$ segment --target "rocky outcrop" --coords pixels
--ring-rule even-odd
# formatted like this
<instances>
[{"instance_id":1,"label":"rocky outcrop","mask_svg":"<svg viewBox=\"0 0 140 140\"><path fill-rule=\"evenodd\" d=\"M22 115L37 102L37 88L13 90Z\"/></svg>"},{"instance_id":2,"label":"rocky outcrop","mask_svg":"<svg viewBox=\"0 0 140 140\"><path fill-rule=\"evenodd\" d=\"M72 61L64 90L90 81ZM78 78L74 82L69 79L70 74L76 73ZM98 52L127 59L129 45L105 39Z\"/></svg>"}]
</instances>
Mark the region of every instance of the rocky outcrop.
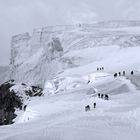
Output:
<instances>
[{"instance_id":1,"label":"rocky outcrop","mask_svg":"<svg viewBox=\"0 0 140 140\"><path fill-rule=\"evenodd\" d=\"M24 103L30 102L29 101L31 96L32 97L37 96L42 96L43 94L42 89L38 87L34 86L29 86L23 83L21 84L15 84L15 80L10 80L0 85L0 125L5 125L14 123L14 120L16 117L17 116L15 112L17 110L22 110L25 105L28 105Z\"/></svg>"},{"instance_id":2,"label":"rocky outcrop","mask_svg":"<svg viewBox=\"0 0 140 140\"><path fill-rule=\"evenodd\" d=\"M13 112L15 112L16 108L22 109L22 102L21 98L17 95L16 94L14 91L10 91L10 89L13 85L14 87L14 82L15 81L11 80L5 83L0 86L0 125L12 124L13 122L13 120L16 116L17 115Z\"/></svg>"},{"instance_id":3,"label":"rocky outcrop","mask_svg":"<svg viewBox=\"0 0 140 140\"><path fill-rule=\"evenodd\" d=\"M35 86L31 86L30 89L25 90L25 94L28 96L33 97L38 96L42 96L43 95L42 91L44 91L39 87Z\"/></svg>"}]
</instances>

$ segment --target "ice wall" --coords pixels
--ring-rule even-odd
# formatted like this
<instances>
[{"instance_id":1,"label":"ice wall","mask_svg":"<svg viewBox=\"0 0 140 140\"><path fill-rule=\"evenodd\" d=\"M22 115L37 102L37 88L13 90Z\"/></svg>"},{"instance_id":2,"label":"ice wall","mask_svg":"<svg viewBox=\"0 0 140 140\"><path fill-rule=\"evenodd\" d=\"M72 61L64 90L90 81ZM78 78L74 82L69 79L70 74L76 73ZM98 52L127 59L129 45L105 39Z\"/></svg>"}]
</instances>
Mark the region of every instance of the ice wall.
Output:
<instances>
[{"instance_id":1,"label":"ice wall","mask_svg":"<svg viewBox=\"0 0 140 140\"><path fill-rule=\"evenodd\" d=\"M60 57L72 50L77 50L85 48L100 47L107 46L111 46L117 45L121 47L131 47L140 46L140 22L132 21L127 22L117 21L109 21L107 22L102 22L91 25L85 24L61 26L52 26L36 29L33 32L31 36L29 33L20 34L12 37L11 48L11 64L10 62L11 70L11 78L15 79L18 82L25 82L30 84L39 85L43 86L46 80L50 79L56 76L60 72L65 69L77 66L73 64L73 61L77 61L80 62L81 60L76 56L72 58Z\"/></svg>"}]
</instances>

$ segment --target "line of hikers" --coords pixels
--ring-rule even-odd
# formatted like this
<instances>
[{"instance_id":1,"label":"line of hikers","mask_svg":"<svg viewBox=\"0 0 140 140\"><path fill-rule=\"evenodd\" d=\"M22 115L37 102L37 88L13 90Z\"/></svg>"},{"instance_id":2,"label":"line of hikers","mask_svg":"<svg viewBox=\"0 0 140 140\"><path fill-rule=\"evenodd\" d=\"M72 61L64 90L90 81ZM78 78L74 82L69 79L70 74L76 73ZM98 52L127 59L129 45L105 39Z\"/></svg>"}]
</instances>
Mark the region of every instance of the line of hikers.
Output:
<instances>
[{"instance_id":1,"label":"line of hikers","mask_svg":"<svg viewBox=\"0 0 140 140\"><path fill-rule=\"evenodd\" d=\"M105 99L105 100L109 100L109 95L105 94L98 93L98 98Z\"/></svg>"},{"instance_id":2,"label":"line of hikers","mask_svg":"<svg viewBox=\"0 0 140 140\"><path fill-rule=\"evenodd\" d=\"M98 99L99 98L106 100L109 100L109 95L105 94L98 93L97 97L98 95ZM114 74L114 78L116 78L118 76L125 76L126 74L126 73L124 70L122 73L120 72ZM86 113L88 110L89 112L91 108L90 105L86 105L85 108ZM104 70L104 67L99 67L101 68L97 67L97 71L102 70ZM94 101L93 106L95 108L96 108L96 104ZM134 71L131 71L130 74L133 75L134 75ZM90 81L91 80L88 80L88 84Z\"/></svg>"},{"instance_id":3,"label":"line of hikers","mask_svg":"<svg viewBox=\"0 0 140 140\"><path fill-rule=\"evenodd\" d=\"M106 94L104 94L98 93L98 98L105 99L105 100L109 100L109 96ZM86 113L88 110L89 112L91 108L90 105L86 105L85 108ZM96 103L94 101L93 106L95 109L96 107Z\"/></svg>"},{"instance_id":4,"label":"line of hikers","mask_svg":"<svg viewBox=\"0 0 140 140\"><path fill-rule=\"evenodd\" d=\"M125 71L121 72L123 73L119 72L114 74L114 78L116 78L118 76L123 76L121 75L125 76L126 72L125 74ZM133 75L134 75L134 71L131 71L130 74Z\"/></svg>"},{"instance_id":5,"label":"line of hikers","mask_svg":"<svg viewBox=\"0 0 140 140\"><path fill-rule=\"evenodd\" d=\"M101 70L99 71L104 70L104 67L97 67L97 71L98 71Z\"/></svg>"},{"instance_id":6,"label":"line of hikers","mask_svg":"<svg viewBox=\"0 0 140 140\"><path fill-rule=\"evenodd\" d=\"M86 113L88 110L89 112L91 108L88 104L86 107L85 105L85 109ZM96 103L94 101L93 106L95 109L96 107Z\"/></svg>"}]
</instances>

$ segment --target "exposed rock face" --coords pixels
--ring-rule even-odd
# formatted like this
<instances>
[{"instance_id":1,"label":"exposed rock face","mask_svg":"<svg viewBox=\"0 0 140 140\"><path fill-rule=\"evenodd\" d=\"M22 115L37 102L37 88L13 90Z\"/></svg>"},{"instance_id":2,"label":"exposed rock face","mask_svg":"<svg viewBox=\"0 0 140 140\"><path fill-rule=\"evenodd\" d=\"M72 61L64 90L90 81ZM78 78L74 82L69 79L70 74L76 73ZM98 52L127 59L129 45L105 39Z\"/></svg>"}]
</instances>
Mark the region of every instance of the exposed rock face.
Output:
<instances>
[{"instance_id":1,"label":"exposed rock face","mask_svg":"<svg viewBox=\"0 0 140 140\"><path fill-rule=\"evenodd\" d=\"M24 105L24 100L27 103L30 97L39 96L43 95L42 90L41 88L34 86L29 86L23 83L21 84L15 84L15 80L9 80L0 86L0 125L5 125L14 123L14 121L13 121L16 117L17 116L15 112L16 109L20 109L21 110L25 104Z\"/></svg>"},{"instance_id":2,"label":"exposed rock face","mask_svg":"<svg viewBox=\"0 0 140 140\"><path fill-rule=\"evenodd\" d=\"M34 86L32 86L27 88L27 86L28 85L22 84L22 86L26 86L25 87L28 89L24 90L25 94L28 96L33 97L38 96L42 96L43 95L42 91L43 91L40 87Z\"/></svg>"},{"instance_id":3,"label":"exposed rock face","mask_svg":"<svg viewBox=\"0 0 140 140\"><path fill-rule=\"evenodd\" d=\"M140 21L109 21L107 22L102 22L91 25L82 25L60 26L52 26L34 30L31 36L27 33L15 36L12 39L11 62L11 68L12 72L10 77L14 79L18 82L24 82L29 84L43 87L46 80L52 79L59 72L68 67L74 67L77 66L73 64L73 61L77 61L81 58L70 58L60 57L67 52L76 49L81 49L89 47L97 47L104 46L117 45L121 47L131 47L140 46L140 36L139 32L135 32L127 28L140 28Z\"/></svg>"},{"instance_id":4,"label":"exposed rock face","mask_svg":"<svg viewBox=\"0 0 140 140\"><path fill-rule=\"evenodd\" d=\"M14 87L14 81L12 80L10 81L9 81L5 83L0 86L0 125L12 124L13 122L13 120L16 116L15 112L14 114L16 108L20 108L21 110L22 106L22 100L12 91L10 91L10 89L13 85Z\"/></svg>"}]
</instances>

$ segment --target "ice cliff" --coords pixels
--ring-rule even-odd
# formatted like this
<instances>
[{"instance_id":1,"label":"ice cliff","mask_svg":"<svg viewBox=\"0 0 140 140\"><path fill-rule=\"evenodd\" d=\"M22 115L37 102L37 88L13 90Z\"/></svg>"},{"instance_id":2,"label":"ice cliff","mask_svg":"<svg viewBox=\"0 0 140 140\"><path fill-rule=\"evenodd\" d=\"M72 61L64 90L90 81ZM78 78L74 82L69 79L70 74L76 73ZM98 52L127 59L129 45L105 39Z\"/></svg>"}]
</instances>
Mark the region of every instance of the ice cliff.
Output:
<instances>
[{"instance_id":1,"label":"ice cliff","mask_svg":"<svg viewBox=\"0 0 140 140\"><path fill-rule=\"evenodd\" d=\"M51 26L38 29L35 29L32 34L26 33L18 35L12 37L11 46L11 64L10 62L11 72L10 77L18 82L24 82L33 85L38 85L42 87L44 86L45 81L53 78L59 73L68 68L75 67L80 64L82 60L78 56L68 57L64 57L66 53L72 50L77 50L87 48L115 45L122 47L135 47L140 46L140 21L108 21L106 22L102 22L90 25L86 24L73 25L61 26Z\"/></svg>"}]
</instances>

